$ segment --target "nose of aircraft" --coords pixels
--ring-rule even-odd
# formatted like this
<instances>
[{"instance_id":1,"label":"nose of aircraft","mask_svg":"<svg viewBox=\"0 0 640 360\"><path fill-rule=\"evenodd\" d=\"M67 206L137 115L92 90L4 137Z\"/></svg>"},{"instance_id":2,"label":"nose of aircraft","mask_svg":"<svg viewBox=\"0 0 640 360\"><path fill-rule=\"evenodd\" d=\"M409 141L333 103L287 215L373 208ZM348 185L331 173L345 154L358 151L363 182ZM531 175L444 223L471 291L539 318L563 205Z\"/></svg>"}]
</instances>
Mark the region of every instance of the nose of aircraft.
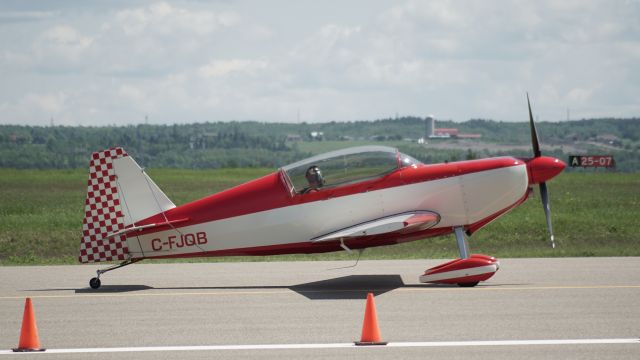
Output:
<instances>
[{"instance_id":1,"label":"nose of aircraft","mask_svg":"<svg viewBox=\"0 0 640 360\"><path fill-rule=\"evenodd\" d=\"M566 164L562 161L556 158L544 156L540 156L527 160L527 166L529 177L529 181L530 185L542 183L554 177L564 170Z\"/></svg>"}]
</instances>

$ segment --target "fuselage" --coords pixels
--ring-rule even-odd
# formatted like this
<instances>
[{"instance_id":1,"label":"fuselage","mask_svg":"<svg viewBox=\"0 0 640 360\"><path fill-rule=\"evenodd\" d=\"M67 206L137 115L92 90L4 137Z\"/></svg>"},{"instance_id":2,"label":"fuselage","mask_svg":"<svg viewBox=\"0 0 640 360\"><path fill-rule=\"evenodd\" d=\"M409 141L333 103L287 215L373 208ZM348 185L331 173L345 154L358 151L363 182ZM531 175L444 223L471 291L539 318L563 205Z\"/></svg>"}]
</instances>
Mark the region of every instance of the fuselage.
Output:
<instances>
[{"instance_id":1,"label":"fuselage","mask_svg":"<svg viewBox=\"0 0 640 360\"><path fill-rule=\"evenodd\" d=\"M313 244L312 239L360 223L409 211L431 211L440 215L440 223L428 229L404 234L383 234L347 239L345 245L353 249L393 244L451 233L456 226L462 226L471 234L501 215L526 200L532 176L526 160L509 157L500 157L429 165L420 164L402 167L379 177L304 194L292 193L287 185L286 176L282 170L199 200L179 206L141 221L137 225L176 221L173 225L129 233L127 240L129 251L133 258L245 255L262 255L324 252L342 250L337 240Z\"/></svg>"}]
</instances>

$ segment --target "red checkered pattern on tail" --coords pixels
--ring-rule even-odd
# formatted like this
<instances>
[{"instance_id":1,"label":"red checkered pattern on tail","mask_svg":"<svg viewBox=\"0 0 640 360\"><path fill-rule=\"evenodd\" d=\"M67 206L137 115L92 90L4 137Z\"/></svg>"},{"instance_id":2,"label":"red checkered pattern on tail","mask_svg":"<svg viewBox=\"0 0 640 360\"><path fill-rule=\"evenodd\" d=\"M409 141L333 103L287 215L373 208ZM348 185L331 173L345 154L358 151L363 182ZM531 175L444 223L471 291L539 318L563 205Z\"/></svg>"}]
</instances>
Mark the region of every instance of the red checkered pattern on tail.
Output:
<instances>
[{"instance_id":1,"label":"red checkered pattern on tail","mask_svg":"<svg viewBox=\"0 0 640 360\"><path fill-rule=\"evenodd\" d=\"M87 197L85 203L85 216L83 222L83 235L80 247L79 261L84 263L121 260L125 260L128 253L128 248L126 242L126 235L120 235L106 238L106 236L124 228L124 219L116 184L116 178L113 166L113 160L129 155L121 148L112 148L107 150L93 153L90 165L90 175L88 183Z\"/></svg>"}]
</instances>

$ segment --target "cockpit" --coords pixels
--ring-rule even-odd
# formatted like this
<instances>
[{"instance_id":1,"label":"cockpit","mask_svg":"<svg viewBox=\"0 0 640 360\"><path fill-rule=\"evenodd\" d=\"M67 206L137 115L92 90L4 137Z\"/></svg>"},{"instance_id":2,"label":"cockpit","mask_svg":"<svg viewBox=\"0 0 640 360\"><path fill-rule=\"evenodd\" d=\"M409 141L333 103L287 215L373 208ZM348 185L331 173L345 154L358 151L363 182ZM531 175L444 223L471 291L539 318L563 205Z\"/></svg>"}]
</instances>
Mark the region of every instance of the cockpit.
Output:
<instances>
[{"instance_id":1,"label":"cockpit","mask_svg":"<svg viewBox=\"0 0 640 360\"><path fill-rule=\"evenodd\" d=\"M417 165L421 163L410 156L400 153L397 149L383 146L364 146L344 149L322 154L285 166L281 169L286 181L290 187L292 194L301 194L353 183L378 178L390 173L399 168Z\"/></svg>"}]
</instances>

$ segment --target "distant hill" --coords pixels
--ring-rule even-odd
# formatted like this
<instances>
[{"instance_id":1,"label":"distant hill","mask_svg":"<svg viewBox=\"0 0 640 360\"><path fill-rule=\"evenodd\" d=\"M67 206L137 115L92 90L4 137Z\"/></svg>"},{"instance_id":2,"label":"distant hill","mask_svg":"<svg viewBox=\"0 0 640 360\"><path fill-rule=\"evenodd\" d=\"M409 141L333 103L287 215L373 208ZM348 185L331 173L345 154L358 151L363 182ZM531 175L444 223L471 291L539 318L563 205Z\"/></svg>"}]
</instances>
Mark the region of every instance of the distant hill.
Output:
<instances>
[{"instance_id":1,"label":"distant hill","mask_svg":"<svg viewBox=\"0 0 640 360\"><path fill-rule=\"evenodd\" d=\"M425 120L417 117L366 121L315 123L299 123L220 122L179 125L145 125L114 127L43 127L0 125L0 168L81 168L87 166L90 153L103 148L122 146L144 166L178 168L263 167L277 167L322 151L362 144L384 144L394 146L425 162L449 161L506 154L521 156L530 156L530 134L527 122L514 123L477 119L464 122L436 121L436 128L457 128L460 133L482 134L481 139L426 139L426 145L417 142L425 133ZM540 122L537 126L544 153L566 159L569 154L610 154L616 157L617 171L640 171L640 118L626 119L593 119L552 123Z\"/></svg>"}]
</instances>

